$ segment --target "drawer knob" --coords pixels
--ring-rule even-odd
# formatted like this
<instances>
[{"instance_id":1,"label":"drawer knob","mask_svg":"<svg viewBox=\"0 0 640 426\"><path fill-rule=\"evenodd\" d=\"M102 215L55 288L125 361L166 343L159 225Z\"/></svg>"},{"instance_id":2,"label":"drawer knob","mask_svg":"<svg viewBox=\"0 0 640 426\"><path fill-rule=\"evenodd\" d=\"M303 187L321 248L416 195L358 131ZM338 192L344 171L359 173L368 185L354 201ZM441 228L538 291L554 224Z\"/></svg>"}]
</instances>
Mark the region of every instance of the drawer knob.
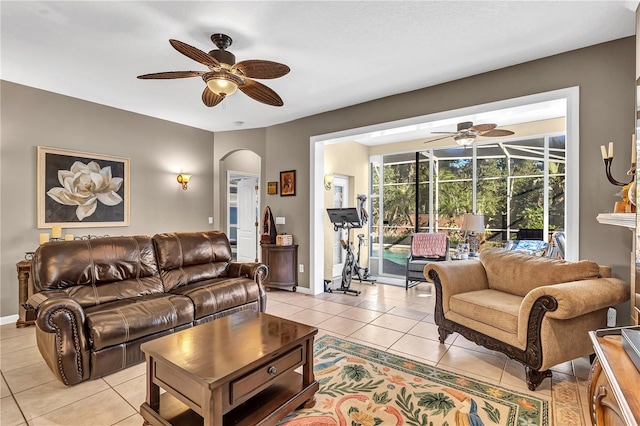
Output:
<instances>
[{"instance_id":1,"label":"drawer knob","mask_svg":"<svg viewBox=\"0 0 640 426\"><path fill-rule=\"evenodd\" d=\"M275 376L277 373L277 368L274 366L270 366L267 371L269 375Z\"/></svg>"}]
</instances>

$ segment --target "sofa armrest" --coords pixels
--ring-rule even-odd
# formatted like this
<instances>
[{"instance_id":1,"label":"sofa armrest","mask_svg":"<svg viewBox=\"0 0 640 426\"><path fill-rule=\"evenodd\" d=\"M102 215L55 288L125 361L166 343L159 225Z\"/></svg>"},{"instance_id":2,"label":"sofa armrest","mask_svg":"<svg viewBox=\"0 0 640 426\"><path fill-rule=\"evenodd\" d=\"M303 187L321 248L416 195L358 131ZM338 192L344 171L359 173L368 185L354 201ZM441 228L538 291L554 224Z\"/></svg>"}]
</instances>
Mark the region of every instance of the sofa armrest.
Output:
<instances>
[{"instance_id":1,"label":"sofa armrest","mask_svg":"<svg viewBox=\"0 0 640 426\"><path fill-rule=\"evenodd\" d=\"M629 297L629 284L617 278L598 278L596 279L582 280L539 287L532 290L526 295L520 308L520 318L519 322L528 317L531 308L537 299L544 296L553 297L557 302L557 308L547 313L548 317L556 319L569 319L625 302Z\"/></svg>"},{"instance_id":2,"label":"sofa armrest","mask_svg":"<svg viewBox=\"0 0 640 426\"><path fill-rule=\"evenodd\" d=\"M265 280L268 274L268 270L267 266L261 263L248 263L230 262L228 272L229 277L246 277L255 280L260 283Z\"/></svg>"},{"instance_id":3,"label":"sofa armrest","mask_svg":"<svg viewBox=\"0 0 640 426\"><path fill-rule=\"evenodd\" d=\"M263 282L268 275L268 268L265 264L259 263L249 263L231 262L227 272L229 277L246 277L255 281L259 287L259 308L260 312L266 312L266 307L267 299L266 292L263 285Z\"/></svg>"},{"instance_id":4,"label":"sofa armrest","mask_svg":"<svg viewBox=\"0 0 640 426\"><path fill-rule=\"evenodd\" d=\"M58 378L62 382L67 385L72 385L90 378L90 356L89 339L84 328L85 318L84 310L74 299L67 297L53 297L45 300L39 304L36 322L36 336L39 350L51 370Z\"/></svg>"},{"instance_id":5,"label":"sofa armrest","mask_svg":"<svg viewBox=\"0 0 640 426\"><path fill-rule=\"evenodd\" d=\"M478 261L451 261L447 262L433 262L425 266L425 273L434 283L436 287L436 295L443 308L442 314L446 313L449 309L449 300L453 295L490 288L489 287L487 277L482 263Z\"/></svg>"}]
</instances>

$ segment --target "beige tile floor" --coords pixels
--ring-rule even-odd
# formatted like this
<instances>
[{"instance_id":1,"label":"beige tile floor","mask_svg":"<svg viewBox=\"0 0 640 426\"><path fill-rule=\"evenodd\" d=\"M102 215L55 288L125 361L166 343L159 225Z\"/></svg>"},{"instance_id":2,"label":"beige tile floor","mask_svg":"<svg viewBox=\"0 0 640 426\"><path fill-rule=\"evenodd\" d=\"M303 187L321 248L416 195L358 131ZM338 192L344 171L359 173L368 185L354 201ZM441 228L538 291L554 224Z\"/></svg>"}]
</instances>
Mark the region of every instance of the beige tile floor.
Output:
<instances>
[{"instance_id":1,"label":"beige tile floor","mask_svg":"<svg viewBox=\"0 0 640 426\"><path fill-rule=\"evenodd\" d=\"M315 296L276 290L268 292L267 313L319 327L319 335L331 334L417 360L435 366L524 393L529 393L524 382L524 368L499 353L484 349L458 335L451 335L443 345L438 342L437 328L433 322L434 293L431 284L421 284L407 291L403 288L378 283L374 285L353 283L352 287L363 291L359 296L340 293L325 293ZM0 426L29 425L113 425L126 426L143 424L138 410L145 397L145 370L144 363L100 379L90 381L71 387L66 387L57 381L40 356L36 345L33 327L18 329L11 324L0 327L0 370L2 377L1 387ZM553 381L546 379L534 395L550 401L551 419L555 425L588 425L587 381L590 365L586 357L555 366Z\"/></svg>"}]
</instances>

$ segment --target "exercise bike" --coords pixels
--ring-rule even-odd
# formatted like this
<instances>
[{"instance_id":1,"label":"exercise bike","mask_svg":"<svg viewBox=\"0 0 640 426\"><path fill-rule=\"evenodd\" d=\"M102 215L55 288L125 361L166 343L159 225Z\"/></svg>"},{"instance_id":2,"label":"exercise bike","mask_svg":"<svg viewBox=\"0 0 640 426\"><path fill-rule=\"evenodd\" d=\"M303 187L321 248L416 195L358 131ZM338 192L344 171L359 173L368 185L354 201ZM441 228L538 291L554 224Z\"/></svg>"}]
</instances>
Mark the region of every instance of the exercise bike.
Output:
<instances>
[{"instance_id":1,"label":"exercise bike","mask_svg":"<svg viewBox=\"0 0 640 426\"><path fill-rule=\"evenodd\" d=\"M360 250L364 238L364 234L359 234L358 255L357 260L354 254L354 249L353 245L350 241L350 230L354 228L361 228L362 224L360 220L360 216L356 208L329 208L327 212L336 232L342 229L347 229L347 241L341 240L341 244L346 253L342 274L340 287L336 289L332 289L328 288L329 280L325 280L325 291L329 292L338 291L358 295L362 292L350 288L351 281L355 273L361 282L364 281L374 282L375 280L370 277L368 269L359 267L360 257Z\"/></svg>"},{"instance_id":2,"label":"exercise bike","mask_svg":"<svg viewBox=\"0 0 640 426\"><path fill-rule=\"evenodd\" d=\"M357 256L353 265L353 275L358 277L356 278L361 282L370 282L374 285L377 280L378 279L370 275L369 267L364 267L364 268L360 266L360 259L361 247L363 243L364 239L364 234L358 234L358 249ZM352 245L349 251L354 250Z\"/></svg>"}]
</instances>

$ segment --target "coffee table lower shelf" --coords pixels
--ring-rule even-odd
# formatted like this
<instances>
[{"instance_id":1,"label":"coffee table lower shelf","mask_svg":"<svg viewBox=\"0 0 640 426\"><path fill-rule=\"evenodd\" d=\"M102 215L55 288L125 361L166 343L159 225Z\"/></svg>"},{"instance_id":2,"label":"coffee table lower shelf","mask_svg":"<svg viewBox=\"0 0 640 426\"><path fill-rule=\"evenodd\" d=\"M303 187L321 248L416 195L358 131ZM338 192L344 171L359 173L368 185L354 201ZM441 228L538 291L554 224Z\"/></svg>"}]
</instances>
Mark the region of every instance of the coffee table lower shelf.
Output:
<instances>
[{"instance_id":1,"label":"coffee table lower shelf","mask_svg":"<svg viewBox=\"0 0 640 426\"><path fill-rule=\"evenodd\" d=\"M314 395L320 387L316 380L305 388L301 390L301 374L292 371L280 378L278 382L273 384L223 416L223 425L236 425L259 426L274 425L288 414L303 405L309 407L313 405ZM199 415L167 392L160 395L159 413L152 409L146 402L141 405L140 412L146 424L168 426L199 426L204 424L204 419Z\"/></svg>"}]
</instances>

